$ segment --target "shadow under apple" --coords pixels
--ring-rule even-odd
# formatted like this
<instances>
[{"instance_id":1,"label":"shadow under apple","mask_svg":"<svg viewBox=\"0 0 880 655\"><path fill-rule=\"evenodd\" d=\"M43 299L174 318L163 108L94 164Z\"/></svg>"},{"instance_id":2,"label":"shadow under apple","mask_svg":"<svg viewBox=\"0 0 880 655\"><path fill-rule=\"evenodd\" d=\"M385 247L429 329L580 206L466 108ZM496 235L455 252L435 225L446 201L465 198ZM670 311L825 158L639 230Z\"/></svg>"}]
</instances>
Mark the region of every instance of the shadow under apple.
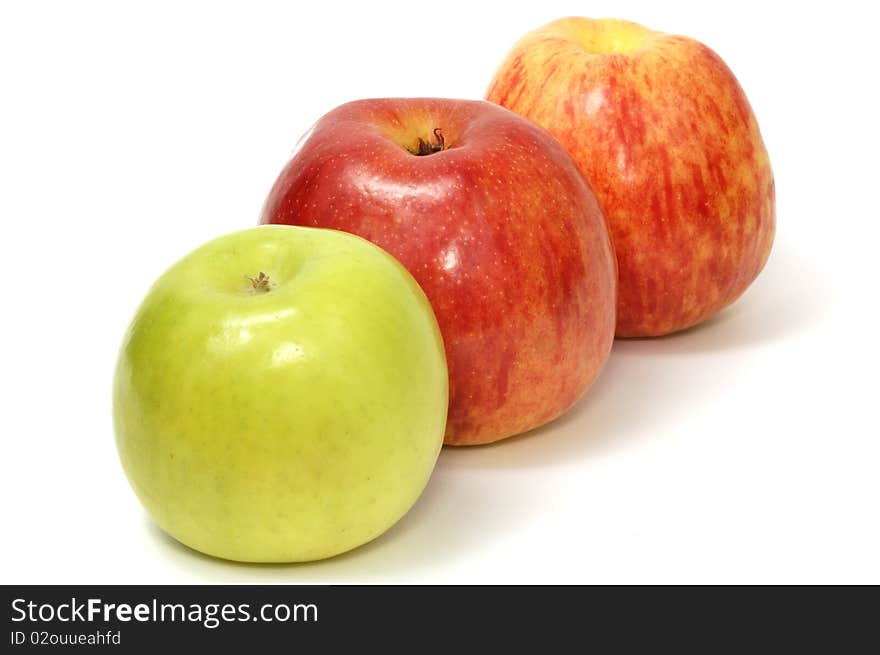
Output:
<instances>
[{"instance_id":1,"label":"shadow under apple","mask_svg":"<svg viewBox=\"0 0 880 655\"><path fill-rule=\"evenodd\" d=\"M777 243L763 271L750 288L734 303L705 322L689 329L660 338L618 340L615 347L625 344L640 343L651 344L644 349L645 354L681 354L688 355L754 348L789 337L825 318L832 304L826 278L812 268L809 261L789 245Z\"/></svg>"},{"instance_id":2,"label":"shadow under apple","mask_svg":"<svg viewBox=\"0 0 880 655\"><path fill-rule=\"evenodd\" d=\"M606 368L591 389L563 417L523 435L485 446L448 449L450 465L477 470L533 468L568 465L587 457L602 456L629 446L640 439L661 439L676 429L693 409L711 402L722 394L729 384L723 371L740 360L742 351L768 347L779 340L793 337L825 319L832 304L821 278L790 248L778 244L762 275L741 299L702 325L666 337L616 340Z\"/></svg>"},{"instance_id":3,"label":"shadow under apple","mask_svg":"<svg viewBox=\"0 0 880 655\"><path fill-rule=\"evenodd\" d=\"M497 477L506 474L502 471L479 471L463 469L453 465L447 449L442 453L436 469L425 491L412 509L389 531L364 546L332 558L315 562L288 564L252 564L226 561L202 554L176 541L146 517L153 543L163 557L190 577L222 583L244 582L311 583L325 584L337 582L382 583L421 582L420 572L429 567L434 571L441 570L460 555L473 553L516 531L518 525L533 520L533 514L541 510L539 498L511 497L509 484L498 484Z\"/></svg>"}]
</instances>

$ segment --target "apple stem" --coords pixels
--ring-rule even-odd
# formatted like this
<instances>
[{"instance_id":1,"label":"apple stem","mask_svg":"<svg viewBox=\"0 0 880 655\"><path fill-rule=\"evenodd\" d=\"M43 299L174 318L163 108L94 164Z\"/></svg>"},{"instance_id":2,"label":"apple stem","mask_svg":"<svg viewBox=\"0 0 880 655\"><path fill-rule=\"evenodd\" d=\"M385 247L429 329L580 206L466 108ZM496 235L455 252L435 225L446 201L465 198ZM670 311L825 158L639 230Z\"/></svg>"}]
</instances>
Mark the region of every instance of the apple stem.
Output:
<instances>
[{"instance_id":1,"label":"apple stem","mask_svg":"<svg viewBox=\"0 0 880 655\"><path fill-rule=\"evenodd\" d=\"M264 292L268 292L270 289L270 277L261 271L257 277L244 276L250 281L252 286L255 291Z\"/></svg>"},{"instance_id":2,"label":"apple stem","mask_svg":"<svg viewBox=\"0 0 880 655\"><path fill-rule=\"evenodd\" d=\"M445 140L442 134L442 128L433 128L434 143L432 143L427 141L421 137L418 137L418 144L417 149L413 154L419 156L423 156L433 154L442 151L446 149Z\"/></svg>"}]
</instances>

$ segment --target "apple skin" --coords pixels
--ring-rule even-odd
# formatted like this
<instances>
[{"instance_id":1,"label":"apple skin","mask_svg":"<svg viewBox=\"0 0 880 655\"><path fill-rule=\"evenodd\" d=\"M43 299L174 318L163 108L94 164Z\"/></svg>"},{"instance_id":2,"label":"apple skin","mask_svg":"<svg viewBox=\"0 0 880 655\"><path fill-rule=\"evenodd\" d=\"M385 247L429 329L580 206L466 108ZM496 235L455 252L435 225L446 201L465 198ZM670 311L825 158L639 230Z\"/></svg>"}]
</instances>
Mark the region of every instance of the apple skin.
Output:
<instances>
[{"instance_id":1,"label":"apple skin","mask_svg":"<svg viewBox=\"0 0 880 655\"><path fill-rule=\"evenodd\" d=\"M381 246L401 261L419 282L433 305L446 345L450 379L450 403L445 442L454 446L488 443L530 430L562 414L592 384L605 364L613 339L616 271L610 239L598 203L568 154L546 131L507 110L483 101L399 98L362 100L342 105L321 118L301 143L271 189L260 222L327 227L353 232ZM439 127L447 149L423 156L415 155L418 139L437 144L432 132Z\"/></svg>"},{"instance_id":2,"label":"apple skin","mask_svg":"<svg viewBox=\"0 0 880 655\"><path fill-rule=\"evenodd\" d=\"M363 544L384 532L410 508L426 485L442 444L448 400L447 373L441 336L428 301L408 272L386 253L363 239L335 231L276 226L252 228L210 241L174 265L152 287L127 331L118 361L113 392L113 412L119 456L130 483L144 506L163 530L187 546L216 557L246 562L293 562L327 558ZM262 271L269 275L269 291L255 290L247 277Z\"/></svg>"},{"instance_id":3,"label":"apple skin","mask_svg":"<svg viewBox=\"0 0 880 655\"><path fill-rule=\"evenodd\" d=\"M523 115L549 130L573 156L599 199L609 225L618 261L617 337L661 336L700 323L739 297L761 271L769 255L775 232L775 187L769 160L754 114L736 78L716 53L694 39L655 32L625 20L560 19L525 36L513 47L488 88L487 99Z\"/></svg>"}]
</instances>

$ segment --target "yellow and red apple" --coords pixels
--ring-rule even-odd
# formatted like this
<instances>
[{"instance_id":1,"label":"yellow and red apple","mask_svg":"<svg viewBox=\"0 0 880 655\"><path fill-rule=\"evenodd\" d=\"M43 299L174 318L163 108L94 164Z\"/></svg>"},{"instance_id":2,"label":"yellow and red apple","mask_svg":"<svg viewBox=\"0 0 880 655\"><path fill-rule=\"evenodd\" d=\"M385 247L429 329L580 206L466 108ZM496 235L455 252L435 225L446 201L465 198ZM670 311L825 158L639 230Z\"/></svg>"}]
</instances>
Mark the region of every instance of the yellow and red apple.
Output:
<instances>
[{"instance_id":1,"label":"yellow and red apple","mask_svg":"<svg viewBox=\"0 0 880 655\"><path fill-rule=\"evenodd\" d=\"M449 370L450 402L445 439L448 444L476 444L494 441L532 429L560 415L592 384L605 364L614 335L616 272L611 242L599 204L569 155L547 131L507 110L487 102L428 99L374 99L343 104L318 121L279 176L264 206L261 222L333 228L351 232L375 242L402 262L423 288L434 309L444 339Z\"/></svg>"},{"instance_id":2,"label":"yellow and red apple","mask_svg":"<svg viewBox=\"0 0 880 655\"><path fill-rule=\"evenodd\" d=\"M515 111L549 130L569 151L597 195L608 222L618 262L617 336L656 336L687 328L709 317L739 297L760 272L769 255L775 232L774 180L766 150L750 104L732 72L714 51L694 39L652 31L629 21L568 18L554 22L525 36L513 47L488 89L487 99Z\"/></svg>"}]
</instances>

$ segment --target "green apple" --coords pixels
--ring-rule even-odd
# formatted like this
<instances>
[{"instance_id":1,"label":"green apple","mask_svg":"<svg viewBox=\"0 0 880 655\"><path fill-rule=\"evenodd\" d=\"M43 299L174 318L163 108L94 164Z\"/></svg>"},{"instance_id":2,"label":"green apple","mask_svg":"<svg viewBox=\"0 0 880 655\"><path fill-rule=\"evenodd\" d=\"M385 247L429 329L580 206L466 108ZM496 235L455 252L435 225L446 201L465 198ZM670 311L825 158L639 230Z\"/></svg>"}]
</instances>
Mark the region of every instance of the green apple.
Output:
<instances>
[{"instance_id":1,"label":"green apple","mask_svg":"<svg viewBox=\"0 0 880 655\"><path fill-rule=\"evenodd\" d=\"M113 410L118 454L133 489L158 525L177 540L201 552L226 559L255 562L312 561L342 553L381 535L411 507L428 481L443 443L448 400L448 378L442 339L429 302L410 274L385 251L358 237L338 231L286 226L264 226L226 235L199 248L170 268L151 288L126 333L118 361L113 392Z\"/></svg>"}]
</instances>

